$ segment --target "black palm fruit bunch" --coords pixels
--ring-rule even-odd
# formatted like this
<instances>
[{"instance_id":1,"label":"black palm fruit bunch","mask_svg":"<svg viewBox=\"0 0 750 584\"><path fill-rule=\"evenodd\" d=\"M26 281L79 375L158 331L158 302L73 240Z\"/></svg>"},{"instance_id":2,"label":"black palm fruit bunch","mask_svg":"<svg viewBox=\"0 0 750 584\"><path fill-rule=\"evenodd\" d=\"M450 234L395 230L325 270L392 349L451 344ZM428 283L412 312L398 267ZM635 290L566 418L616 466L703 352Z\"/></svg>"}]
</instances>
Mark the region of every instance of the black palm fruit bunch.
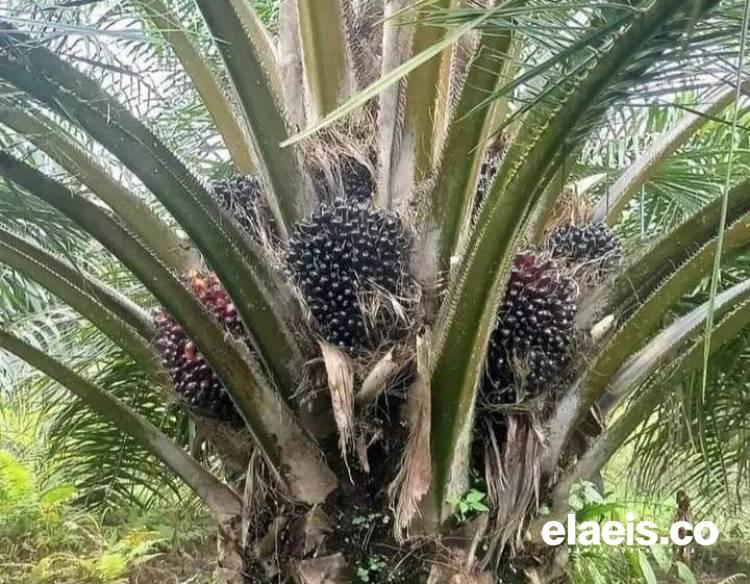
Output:
<instances>
[{"instance_id":1,"label":"black palm fruit bunch","mask_svg":"<svg viewBox=\"0 0 750 584\"><path fill-rule=\"evenodd\" d=\"M596 222L577 225L565 225L556 227L548 239L547 246L554 257L563 259L569 263L574 264L589 262L594 262L613 267L623 255L619 240L612 230L603 222Z\"/></svg>"},{"instance_id":2,"label":"black palm fruit bunch","mask_svg":"<svg viewBox=\"0 0 750 584\"><path fill-rule=\"evenodd\" d=\"M227 421L239 421L239 416L234 405L220 380L206 362L180 325L165 311L159 309L154 316L156 331L155 343L161 358L163 367L168 370L175 391L182 400L197 411L205 415ZM188 284L200 301L216 319L225 330L236 338L247 339L247 334L234 306L219 282L212 274L194 273L188 277Z\"/></svg>"},{"instance_id":3,"label":"black palm fruit bunch","mask_svg":"<svg viewBox=\"0 0 750 584\"><path fill-rule=\"evenodd\" d=\"M287 259L289 268L326 340L349 351L369 347L370 340L360 301L361 293L378 287L395 294L399 292L404 269L408 240L403 224L397 216L354 201L338 199L331 204L321 204L308 220L298 225L290 241Z\"/></svg>"},{"instance_id":4,"label":"black palm fruit bunch","mask_svg":"<svg viewBox=\"0 0 750 584\"><path fill-rule=\"evenodd\" d=\"M262 201L263 184L258 176L251 174L239 174L226 178L217 180L212 183L212 192L217 202L249 235L253 236L257 233L259 206Z\"/></svg>"},{"instance_id":5,"label":"black palm fruit bunch","mask_svg":"<svg viewBox=\"0 0 750 584\"><path fill-rule=\"evenodd\" d=\"M371 170L366 165L352 157L347 156L342 159L340 166L341 176L343 191L347 199L351 201L365 203L370 201L375 186Z\"/></svg>"},{"instance_id":6,"label":"black palm fruit bunch","mask_svg":"<svg viewBox=\"0 0 750 584\"><path fill-rule=\"evenodd\" d=\"M490 340L483 391L485 400L492 404L515 404L527 395L534 396L547 389L568 363L574 338L577 288L575 281L564 273L557 262L545 255L533 252L524 252L515 257L506 293Z\"/></svg>"}]
</instances>

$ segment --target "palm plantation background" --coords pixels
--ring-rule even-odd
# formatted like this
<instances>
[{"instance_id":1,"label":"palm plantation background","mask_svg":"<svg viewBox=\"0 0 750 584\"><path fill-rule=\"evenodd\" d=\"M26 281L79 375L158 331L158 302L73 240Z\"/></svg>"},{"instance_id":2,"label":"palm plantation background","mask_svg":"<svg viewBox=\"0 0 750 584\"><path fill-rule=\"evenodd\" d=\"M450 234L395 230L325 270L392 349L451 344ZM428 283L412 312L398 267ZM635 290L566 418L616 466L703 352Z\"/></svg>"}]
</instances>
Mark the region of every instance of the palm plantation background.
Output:
<instances>
[{"instance_id":1,"label":"palm plantation background","mask_svg":"<svg viewBox=\"0 0 750 584\"><path fill-rule=\"evenodd\" d=\"M7 1L0 6L0 358L0 578L12 582L198 581L395 582L586 581L739 581L748 556L743 502L748 492L747 403L750 149L744 68L748 9L740 0L648 0L629 2L280 0ZM669 524L680 488L690 495L693 516L720 522L725 539L716 550L549 550L538 542L539 522L575 510L580 518L637 514Z\"/></svg>"}]
</instances>

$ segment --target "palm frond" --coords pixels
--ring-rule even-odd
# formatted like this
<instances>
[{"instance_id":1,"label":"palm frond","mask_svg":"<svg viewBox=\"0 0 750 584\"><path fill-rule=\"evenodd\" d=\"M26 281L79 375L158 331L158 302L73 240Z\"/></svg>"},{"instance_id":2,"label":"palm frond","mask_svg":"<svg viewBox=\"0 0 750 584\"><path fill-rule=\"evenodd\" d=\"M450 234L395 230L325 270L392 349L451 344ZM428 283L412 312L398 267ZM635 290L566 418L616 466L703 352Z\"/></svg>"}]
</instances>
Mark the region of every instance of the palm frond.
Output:
<instances>
[{"instance_id":1,"label":"palm frond","mask_svg":"<svg viewBox=\"0 0 750 584\"><path fill-rule=\"evenodd\" d=\"M0 123L6 124L45 152L72 176L79 180L103 201L112 208L130 229L152 247L157 254L178 271L185 272L196 266L197 259L185 241L180 240L167 223L161 220L140 196L112 178L109 170L84 152L80 145L66 138L63 128L56 125L41 112L27 113L9 103L0 102Z\"/></svg>"},{"instance_id":2,"label":"palm frond","mask_svg":"<svg viewBox=\"0 0 750 584\"><path fill-rule=\"evenodd\" d=\"M345 34L343 7L340 0L296 0L296 4L302 53L305 66L305 77L313 103L315 119L322 117L335 109L338 104L346 98L353 83Z\"/></svg>"},{"instance_id":3,"label":"palm frond","mask_svg":"<svg viewBox=\"0 0 750 584\"><path fill-rule=\"evenodd\" d=\"M166 38L185 71L189 76L223 139L238 172L249 173L253 168L252 147L246 132L235 115L232 104L220 85L220 81L211 69L209 63L202 56L187 31L183 30L178 19L161 0L136 0L136 4L142 6L153 25Z\"/></svg>"},{"instance_id":4,"label":"palm frond","mask_svg":"<svg viewBox=\"0 0 750 584\"><path fill-rule=\"evenodd\" d=\"M632 483L645 492L660 495L674 477L680 477L685 489L694 494L696 504L704 508L718 508L730 511L742 505L748 483L746 423L747 387L743 379L742 368L746 365L747 337L745 333L738 334L730 346L721 345L714 330L714 341L722 346L721 352L714 351L710 363L710 375L704 398L700 372L667 380L676 390L651 408L652 413L632 437L633 458L639 461L633 465Z\"/></svg>"},{"instance_id":5,"label":"palm frond","mask_svg":"<svg viewBox=\"0 0 750 584\"><path fill-rule=\"evenodd\" d=\"M239 226L227 218L201 181L142 123L89 79L83 76L71 66L24 35L5 28L0 38L5 48L0 56L0 77L8 77L40 100L84 126L89 133L124 161L165 205L180 223L217 273L233 299L240 315L253 333L255 345L281 390L288 393L295 387L301 359L299 347L289 325L289 316L295 313L289 301L282 301L288 297L261 251L244 236ZM39 76L40 67L47 69L47 75ZM33 62L34 73L28 68ZM62 90L67 85L71 92Z\"/></svg>"},{"instance_id":6,"label":"palm frond","mask_svg":"<svg viewBox=\"0 0 750 584\"><path fill-rule=\"evenodd\" d=\"M180 494L180 483L168 466L155 463L150 454L128 434L122 432L87 408L80 407L80 403L66 398L57 387L47 387L39 398L50 422L46 432L47 456L55 463L64 479L74 485L83 497L82 503L86 506L116 508L125 504L135 504L148 507L172 494ZM99 359L94 379L99 386L108 388L110 393L143 416L167 435L178 441L184 449L189 445L186 416L178 407L167 400L163 391L154 386L152 379L123 355L114 352Z\"/></svg>"},{"instance_id":7,"label":"palm frond","mask_svg":"<svg viewBox=\"0 0 750 584\"><path fill-rule=\"evenodd\" d=\"M708 104L698 109L695 113L688 111L680 122L652 144L649 149L642 153L636 162L624 172L613 186L607 189L606 196L602 198L593 213L592 220L599 221L607 220L611 224L615 223L620 214L631 198L644 184L649 178L650 173L662 166L662 162L673 153L697 131L706 123L717 116L735 98L735 91L731 89L724 89L720 94L710 98Z\"/></svg>"},{"instance_id":8,"label":"palm frond","mask_svg":"<svg viewBox=\"0 0 750 584\"><path fill-rule=\"evenodd\" d=\"M244 2L236 0L199 0L198 5L210 30L219 41L218 46L252 137L259 167L270 188L268 200L282 235L286 236L294 223L309 211L311 204L304 183L299 159L295 149L280 146L288 137L284 114L278 101L282 93L280 76L274 54L270 48L255 15Z\"/></svg>"},{"instance_id":9,"label":"palm frond","mask_svg":"<svg viewBox=\"0 0 750 584\"><path fill-rule=\"evenodd\" d=\"M612 283L606 283L596 292L589 296L581 309L581 320L589 323L595 314L604 315L615 313L627 313L639 299L646 296L675 269L686 261L702 246L713 238L721 215L721 199L714 199L711 203L695 212L651 245L635 254ZM731 191L727 219L728 223L734 223L749 209L750 181L744 181L735 186Z\"/></svg>"},{"instance_id":10,"label":"palm frond","mask_svg":"<svg viewBox=\"0 0 750 584\"><path fill-rule=\"evenodd\" d=\"M469 444L465 437L470 431L475 397L491 332L495 322L502 289L505 284L513 251L518 247L520 236L533 208L560 162L559 154L567 142L569 134L600 98L607 85L638 57L632 48L647 45L670 19L683 14L684 5L680 2L657 1L638 14L628 28L621 32L602 54L595 57L584 75L556 89L564 98L552 111L540 115L547 121L538 127L538 113L525 122L521 130L524 139L511 146L487 199L480 209L460 266L444 304L442 318L436 333L433 416L433 446L438 467L433 471L437 496L441 502L456 493L450 483L467 474L453 467L464 463L468 456L460 452L459 444Z\"/></svg>"},{"instance_id":11,"label":"palm frond","mask_svg":"<svg viewBox=\"0 0 750 584\"><path fill-rule=\"evenodd\" d=\"M670 391L665 391L665 384L673 385L684 377L688 377L702 366L700 355L703 349L703 333L696 334L712 309L710 303L706 302L674 323L636 354L628 362L613 379L609 389L615 397L620 400L633 393L645 382L644 388L609 429L605 430L556 488L557 506L564 506L568 491L575 481L592 477L622 445L641 423L664 428L664 424L653 420L654 413L662 402L670 402ZM750 322L750 306L747 301L750 281L746 280L722 293L716 300L716 306L722 315L713 332L716 342L711 353L732 343L745 330ZM649 448L643 447L659 433L646 431L639 440L641 447L638 451L647 456ZM712 427L708 431L709 436L716 432L715 420L710 420ZM660 374L649 381L661 367L671 362ZM696 428L696 436L707 436L703 430ZM658 468L663 472L665 466L654 466L652 470ZM682 449L683 455L689 453L690 449ZM715 464L718 458L711 455L711 459ZM669 449L663 449L660 454L667 453ZM669 428L672 433L677 428ZM650 450L651 455L658 451Z\"/></svg>"},{"instance_id":12,"label":"palm frond","mask_svg":"<svg viewBox=\"0 0 750 584\"><path fill-rule=\"evenodd\" d=\"M399 165L406 167L402 170L396 168L396 174L409 177L406 186L417 185L426 178L434 163L437 145L445 128L440 126L440 120L445 119L444 112L438 110L441 104L441 95L447 95L449 82L444 72L450 71L451 52L446 49L427 60L420 66L410 72L405 81L405 89L402 134L399 138L400 146ZM438 23L429 16L449 11L457 4L456 0L435 0L427 3L417 3L413 11L409 10L399 16L404 22L414 22L411 43L411 55L416 56L440 44L441 40L448 36L449 30ZM448 106L443 102L443 108Z\"/></svg>"},{"instance_id":13,"label":"palm frond","mask_svg":"<svg viewBox=\"0 0 750 584\"><path fill-rule=\"evenodd\" d=\"M419 273L424 281L434 280L437 274L450 272L450 258L459 248L459 242L473 212L478 178L488 145L493 109L489 107L481 107L489 93L505 80L512 67L510 51L513 39L510 33L486 33L481 36L465 81L465 85L448 131L433 190L427 203L428 218L424 227L424 240L420 246L420 252L426 256L420 259Z\"/></svg>"},{"instance_id":14,"label":"palm frond","mask_svg":"<svg viewBox=\"0 0 750 584\"><path fill-rule=\"evenodd\" d=\"M138 275L160 301L183 326L227 387L266 461L276 473L278 479L304 500L317 503L328 494L335 484L334 476L323 461L316 445L304 432L276 389L267 379L256 357L238 342L232 342L226 338L223 330L186 286L142 244L106 213L36 170L16 160L11 156L0 152L0 172L21 184L31 193L45 200L73 218L120 259L133 273ZM296 472L302 463L308 470L301 475ZM290 460L296 460L293 472Z\"/></svg>"},{"instance_id":15,"label":"palm frond","mask_svg":"<svg viewBox=\"0 0 750 584\"><path fill-rule=\"evenodd\" d=\"M68 305L93 322L101 330L117 343L144 367L149 368L154 365L154 357L150 345L150 341L154 333L153 326L148 317L142 310L120 294L90 277L79 273L72 268L33 244L16 237L11 233L0 229L0 261L45 287Z\"/></svg>"}]
</instances>

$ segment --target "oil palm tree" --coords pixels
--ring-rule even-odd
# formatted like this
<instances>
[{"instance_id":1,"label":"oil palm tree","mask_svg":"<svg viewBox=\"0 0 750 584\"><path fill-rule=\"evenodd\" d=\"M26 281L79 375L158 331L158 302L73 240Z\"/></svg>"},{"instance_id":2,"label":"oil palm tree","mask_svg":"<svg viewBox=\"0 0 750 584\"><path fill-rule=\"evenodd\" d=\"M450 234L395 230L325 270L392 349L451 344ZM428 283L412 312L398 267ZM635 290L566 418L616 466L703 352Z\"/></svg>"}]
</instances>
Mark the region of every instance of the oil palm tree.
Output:
<instances>
[{"instance_id":1,"label":"oil palm tree","mask_svg":"<svg viewBox=\"0 0 750 584\"><path fill-rule=\"evenodd\" d=\"M667 397L672 380L692 373L748 326L750 279L718 289L717 262L741 256L749 244L750 182L730 169L740 130L741 58L747 19L741 2L655 0L577 5L546 1L462 2L282 0L274 37L246 0L201 0L171 5L158 0L47 8L16 1L0 16L0 122L7 128L0 160L5 208L0 235L0 262L59 299L108 339L137 375L148 375L166 401L178 402L205 440L188 452L172 426L161 428L99 369L96 359L73 363L52 356L42 340L9 320L0 331L0 346L48 376L172 471L204 501L219 523L219 577L227 582L491 581L498 576L548 582L561 576L561 556L539 544L539 523L567 512L568 492L577 481L594 478L610 457ZM726 178L714 182L700 211L678 217L647 243L620 240L612 228L646 212L640 193L660 166L708 121L731 130ZM700 98L612 182L582 171L618 108L651 95L673 99L680 93ZM710 275L716 284L703 303L682 311L684 297ZM132 25L128 31L107 26L113 11ZM162 58L180 64L174 72L155 66ZM694 175L719 175L719 164ZM144 71L134 82L128 68Z\"/></svg>"}]
</instances>

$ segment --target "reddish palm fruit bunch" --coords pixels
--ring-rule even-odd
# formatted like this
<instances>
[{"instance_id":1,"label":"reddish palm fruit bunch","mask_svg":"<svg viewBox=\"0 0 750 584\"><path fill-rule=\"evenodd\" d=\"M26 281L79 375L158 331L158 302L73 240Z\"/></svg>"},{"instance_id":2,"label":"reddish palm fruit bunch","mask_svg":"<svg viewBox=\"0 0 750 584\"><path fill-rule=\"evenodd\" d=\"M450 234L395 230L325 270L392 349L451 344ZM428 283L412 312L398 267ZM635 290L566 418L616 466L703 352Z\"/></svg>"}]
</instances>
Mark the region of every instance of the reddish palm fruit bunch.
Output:
<instances>
[{"instance_id":1,"label":"reddish palm fruit bunch","mask_svg":"<svg viewBox=\"0 0 750 584\"><path fill-rule=\"evenodd\" d=\"M489 345L484 387L484 396L493 404L514 404L527 395L537 395L548 387L569 362L570 352L574 337L574 323L577 288L574 280L562 273L557 262L538 253L526 252L515 256L506 292Z\"/></svg>"},{"instance_id":2,"label":"reddish palm fruit bunch","mask_svg":"<svg viewBox=\"0 0 750 584\"><path fill-rule=\"evenodd\" d=\"M287 259L289 268L325 338L330 342L349 350L366 348L369 340L358 294L376 285L392 293L398 293L403 273L408 240L401 222L397 216L354 201L338 199L332 204L322 204L309 219L298 225L290 241Z\"/></svg>"},{"instance_id":3,"label":"reddish palm fruit bunch","mask_svg":"<svg viewBox=\"0 0 750 584\"><path fill-rule=\"evenodd\" d=\"M163 310L155 312L154 321L157 331L155 341L164 368L168 370L174 389L181 399L200 413L226 421L238 420L239 416L231 399L221 382L180 325ZM240 339L247 339L247 334L234 306L216 277L210 274L194 273L188 277L188 285L200 301L227 332Z\"/></svg>"}]
</instances>

